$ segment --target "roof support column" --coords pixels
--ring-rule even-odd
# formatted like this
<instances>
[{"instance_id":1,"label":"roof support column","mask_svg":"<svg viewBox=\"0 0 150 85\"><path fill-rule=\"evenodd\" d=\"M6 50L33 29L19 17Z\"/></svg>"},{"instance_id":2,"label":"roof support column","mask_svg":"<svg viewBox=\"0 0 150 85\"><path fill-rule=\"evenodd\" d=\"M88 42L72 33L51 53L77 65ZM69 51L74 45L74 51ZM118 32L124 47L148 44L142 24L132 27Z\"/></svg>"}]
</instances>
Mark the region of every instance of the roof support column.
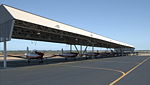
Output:
<instances>
[{"instance_id":1,"label":"roof support column","mask_svg":"<svg viewBox=\"0 0 150 85\"><path fill-rule=\"evenodd\" d=\"M92 52L94 55L94 44L92 47ZM96 57L94 56L93 54L92 58Z\"/></svg>"},{"instance_id":2,"label":"roof support column","mask_svg":"<svg viewBox=\"0 0 150 85\"><path fill-rule=\"evenodd\" d=\"M94 47L92 45L92 53L94 53Z\"/></svg>"},{"instance_id":3,"label":"roof support column","mask_svg":"<svg viewBox=\"0 0 150 85\"><path fill-rule=\"evenodd\" d=\"M64 52L63 47L61 50L61 54L65 53Z\"/></svg>"},{"instance_id":4,"label":"roof support column","mask_svg":"<svg viewBox=\"0 0 150 85\"><path fill-rule=\"evenodd\" d=\"M124 54L124 51L122 47L121 49L121 56L125 55Z\"/></svg>"},{"instance_id":5,"label":"roof support column","mask_svg":"<svg viewBox=\"0 0 150 85\"><path fill-rule=\"evenodd\" d=\"M82 55L82 45L80 45L80 58Z\"/></svg>"},{"instance_id":6,"label":"roof support column","mask_svg":"<svg viewBox=\"0 0 150 85\"><path fill-rule=\"evenodd\" d=\"M70 54L72 51L72 45L70 45Z\"/></svg>"},{"instance_id":7,"label":"roof support column","mask_svg":"<svg viewBox=\"0 0 150 85\"><path fill-rule=\"evenodd\" d=\"M4 68L7 68L7 41L5 39L4 44L4 50L3 55L4 53L4 59L3 64Z\"/></svg>"}]
</instances>

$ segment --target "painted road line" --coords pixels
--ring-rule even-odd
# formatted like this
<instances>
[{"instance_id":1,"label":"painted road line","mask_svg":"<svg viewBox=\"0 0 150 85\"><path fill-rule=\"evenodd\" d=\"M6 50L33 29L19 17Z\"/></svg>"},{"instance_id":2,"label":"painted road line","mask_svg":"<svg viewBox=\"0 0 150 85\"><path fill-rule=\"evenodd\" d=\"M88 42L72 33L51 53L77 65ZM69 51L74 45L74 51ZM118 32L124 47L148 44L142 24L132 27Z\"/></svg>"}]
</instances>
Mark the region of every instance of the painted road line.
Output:
<instances>
[{"instance_id":1,"label":"painted road line","mask_svg":"<svg viewBox=\"0 0 150 85\"><path fill-rule=\"evenodd\" d=\"M100 61L103 62L108 62L112 63L110 62L115 63L129 63L138 64L140 62L126 62L114 61Z\"/></svg>"},{"instance_id":2,"label":"painted road line","mask_svg":"<svg viewBox=\"0 0 150 85\"><path fill-rule=\"evenodd\" d=\"M63 66L68 66L78 68L87 69L100 70L104 70L117 72L121 73L123 75L126 73L120 70L111 69L107 68L103 68L91 67L79 66L67 65L60 65Z\"/></svg>"},{"instance_id":3,"label":"painted road line","mask_svg":"<svg viewBox=\"0 0 150 85\"><path fill-rule=\"evenodd\" d=\"M145 59L140 63L131 69L120 77L109 84L110 85L114 85L115 84L127 75L134 70L140 66L145 62L150 59L150 57L149 57Z\"/></svg>"}]
</instances>

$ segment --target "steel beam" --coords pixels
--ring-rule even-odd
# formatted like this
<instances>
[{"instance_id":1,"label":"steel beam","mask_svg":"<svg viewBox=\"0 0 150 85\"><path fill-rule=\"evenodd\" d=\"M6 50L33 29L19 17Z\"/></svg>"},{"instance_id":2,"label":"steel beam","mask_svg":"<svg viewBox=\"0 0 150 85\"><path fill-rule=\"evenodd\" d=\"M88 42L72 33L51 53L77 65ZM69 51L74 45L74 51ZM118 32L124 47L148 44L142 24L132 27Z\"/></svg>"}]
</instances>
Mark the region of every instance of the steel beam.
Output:
<instances>
[{"instance_id":1,"label":"steel beam","mask_svg":"<svg viewBox=\"0 0 150 85\"><path fill-rule=\"evenodd\" d=\"M72 52L72 45L70 45L70 52Z\"/></svg>"},{"instance_id":2,"label":"steel beam","mask_svg":"<svg viewBox=\"0 0 150 85\"><path fill-rule=\"evenodd\" d=\"M4 55L4 63L3 61L4 68L7 68L7 41L4 41L4 53L3 51Z\"/></svg>"},{"instance_id":3,"label":"steel beam","mask_svg":"<svg viewBox=\"0 0 150 85\"><path fill-rule=\"evenodd\" d=\"M87 47L89 46L86 46L85 51L84 49L83 54L87 51Z\"/></svg>"},{"instance_id":4,"label":"steel beam","mask_svg":"<svg viewBox=\"0 0 150 85\"><path fill-rule=\"evenodd\" d=\"M74 45L78 53L79 53L79 51L77 47L75 46L77 45Z\"/></svg>"},{"instance_id":5,"label":"steel beam","mask_svg":"<svg viewBox=\"0 0 150 85\"><path fill-rule=\"evenodd\" d=\"M82 45L80 45L80 54L82 54Z\"/></svg>"}]
</instances>

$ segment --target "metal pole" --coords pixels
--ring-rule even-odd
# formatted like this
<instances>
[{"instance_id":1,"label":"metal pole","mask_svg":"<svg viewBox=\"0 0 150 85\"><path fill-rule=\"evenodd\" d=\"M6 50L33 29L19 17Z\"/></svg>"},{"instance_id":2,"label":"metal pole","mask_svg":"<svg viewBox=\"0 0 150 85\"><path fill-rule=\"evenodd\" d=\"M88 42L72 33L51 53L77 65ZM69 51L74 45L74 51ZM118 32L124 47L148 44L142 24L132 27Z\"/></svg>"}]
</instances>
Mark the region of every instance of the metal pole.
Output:
<instances>
[{"instance_id":1,"label":"metal pole","mask_svg":"<svg viewBox=\"0 0 150 85\"><path fill-rule=\"evenodd\" d=\"M94 50L94 46L92 46L92 52L94 55ZM92 58L94 58L94 56L93 54Z\"/></svg>"},{"instance_id":2,"label":"metal pole","mask_svg":"<svg viewBox=\"0 0 150 85\"><path fill-rule=\"evenodd\" d=\"M61 54L65 53L64 52L63 47L61 50Z\"/></svg>"},{"instance_id":3,"label":"metal pole","mask_svg":"<svg viewBox=\"0 0 150 85\"><path fill-rule=\"evenodd\" d=\"M80 57L82 57L82 45L80 45Z\"/></svg>"},{"instance_id":4,"label":"metal pole","mask_svg":"<svg viewBox=\"0 0 150 85\"><path fill-rule=\"evenodd\" d=\"M70 54L72 51L72 45L70 45Z\"/></svg>"},{"instance_id":5,"label":"metal pole","mask_svg":"<svg viewBox=\"0 0 150 85\"><path fill-rule=\"evenodd\" d=\"M121 53L122 51L121 55L123 56L124 55L123 50L123 48L121 48Z\"/></svg>"},{"instance_id":6,"label":"metal pole","mask_svg":"<svg viewBox=\"0 0 150 85\"><path fill-rule=\"evenodd\" d=\"M4 68L8 67L7 66L7 41L4 41Z\"/></svg>"},{"instance_id":7,"label":"metal pole","mask_svg":"<svg viewBox=\"0 0 150 85\"><path fill-rule=\"evenodd\" d=\"M82 45L80 45L80 54L82 54Z\"/></svg>"},{"instance_id":8,"label":"metal pole","mask_svg":"<svg viewBox=\"0 0 150 85\"><path fill-rule=\"evenodd\" d=\"M27 45L27 55L29 52L29 47Z\"/></svg>"},{"instance_id":9,"label":"metal pole","mask_svg":"<svg viewBox=\"0 0 150 85\"><path fill-rule=\"evenodd\" d=\"M94 47L92 45L92 52L94 52Z\"/></svg>"}]
</instances>

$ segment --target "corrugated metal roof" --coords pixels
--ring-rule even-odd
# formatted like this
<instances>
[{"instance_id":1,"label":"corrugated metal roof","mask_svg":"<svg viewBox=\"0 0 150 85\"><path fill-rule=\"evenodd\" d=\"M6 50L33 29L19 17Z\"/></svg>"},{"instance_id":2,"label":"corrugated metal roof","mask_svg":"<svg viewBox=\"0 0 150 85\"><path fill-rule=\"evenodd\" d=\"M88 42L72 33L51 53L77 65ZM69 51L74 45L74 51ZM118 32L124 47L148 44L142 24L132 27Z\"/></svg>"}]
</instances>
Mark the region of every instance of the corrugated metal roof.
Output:
<instances>
[{"instance_id":1,"label":"corrugated metal roof","mask_svg":"<svg viewBox=\"0 0 150 85\"><path fill-rule=\"evenodd\" d=\"M129 47L133 47L133 46L126 43L121 42L114 40L111 39L97 34L83 30L84 29L79 29L79 28L64 24L53 20L42 17L28 12L17 9L6 5L3 5L7 10L13 17L15 19L21 20L23 21L30 22L36 24L37 24L48 27L53 28L60 30L66 31L68 32L75 33L77 34L86 36L102 40L109 42L114 43L125 46Z\"/></svg>"}]
</instances>

